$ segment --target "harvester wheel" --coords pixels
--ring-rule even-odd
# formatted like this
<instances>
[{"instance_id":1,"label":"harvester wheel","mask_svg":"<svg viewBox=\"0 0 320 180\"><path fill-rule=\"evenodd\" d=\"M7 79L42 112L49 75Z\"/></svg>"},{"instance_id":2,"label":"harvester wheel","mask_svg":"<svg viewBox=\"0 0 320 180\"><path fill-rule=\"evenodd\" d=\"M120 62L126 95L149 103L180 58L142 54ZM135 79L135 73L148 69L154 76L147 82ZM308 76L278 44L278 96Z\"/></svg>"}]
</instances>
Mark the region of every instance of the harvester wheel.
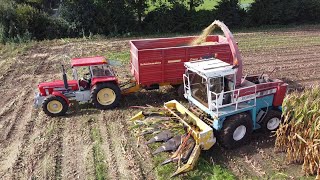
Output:
<instances>
[{"instance_id":1,"label":"harvester wheel","mask_svg":"<svg viewBox=\"0 0 320 180\"><path fill-rule=\"evenodd\" d=\"M219 143L224 147L230 149L232 149L240 146L247 142L250 139L253 128L252 122L250 114L246 113L240 113L242 114L237 114L229 117L225 120L223 126L221 130L217 132L218 138Z\"/></svg>"},{"instance_id":2,"label":"harvester wheel","mask_svg":"<svg viewBox=\"0 0 320 180\"><path fill-rule=\"evenodd\" d=\"M49 95L44 101L42 105L42 108L46 115L53 117L61 116L65 115L68 109L68 105L66 101L61 97L52 95Z\"/></svg>"},{"instance_id":3,"label":"harvester wheel","mask_svg":"<svg viewBox=\"0 0 320 180\"><path fill-rule=\"evenodd\" d=\"M101 83L103 84L98 84L93 87L91 91L91 100L93 104L96 108L104 110L106 109L110 109L114 108L118 106L121 98L121 91L119 87L113 83Z\"/></svg>"},{"instance_id":4,"label":"harvester wheel","mask_svg":"<svg viewBox=\"0 0 320 180\"><path fill-rule=\"evenodd\" d=\"M280 111L274 110L269 110L266 115L263 119L261 123L261 128L264 132L268 132L269 133L278 129L281 123L281 117L282 113Z\"/></svg>"}]
</instances>

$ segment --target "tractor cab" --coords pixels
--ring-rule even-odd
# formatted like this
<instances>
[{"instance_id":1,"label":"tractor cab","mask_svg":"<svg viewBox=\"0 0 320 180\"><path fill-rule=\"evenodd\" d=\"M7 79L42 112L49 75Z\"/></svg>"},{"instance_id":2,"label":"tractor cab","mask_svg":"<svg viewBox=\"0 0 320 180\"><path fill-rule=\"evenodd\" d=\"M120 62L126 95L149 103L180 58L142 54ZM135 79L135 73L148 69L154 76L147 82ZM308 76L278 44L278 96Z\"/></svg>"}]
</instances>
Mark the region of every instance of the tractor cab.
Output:
<instances>
[{"instance_id":1,"label":"tractor cab","mask_svg":"<svg viewBox=\"0 0 320 180\"><path fill-rule=\"evenodd\" d=\"M74 58L71 63L73 71L73 79L77 81L78 83L79 90L86 90L90 89L90 88L94 82L110 77L115 77L115 73L109 65L107 60L103 57L91 57L87 58Z\"/></svg>"},{"instance_id":2,"label":"tractor cab","mask_svg":"<svg viewBox=\"0 0 320 180\"><path fill-rule=\"evenodd\" d=\"M109 109L118 106L121 96L121 91L118 85L118 81L112 69L109 65L107 60L103 57L90 57L86 58L75 58L71 60L71 64L73 71L73 80L67 80L66 72L63 66L62 67L63 72L62 76L62 80L58 80L50 82L43 82L38 85L39 91L36 95L34 103L35 107L39 107L42 106L43 111L48 115L54 117L64 115L68 109L70 101L85 102L91 102L97 109Z\"/></svg>"}]
</instances>

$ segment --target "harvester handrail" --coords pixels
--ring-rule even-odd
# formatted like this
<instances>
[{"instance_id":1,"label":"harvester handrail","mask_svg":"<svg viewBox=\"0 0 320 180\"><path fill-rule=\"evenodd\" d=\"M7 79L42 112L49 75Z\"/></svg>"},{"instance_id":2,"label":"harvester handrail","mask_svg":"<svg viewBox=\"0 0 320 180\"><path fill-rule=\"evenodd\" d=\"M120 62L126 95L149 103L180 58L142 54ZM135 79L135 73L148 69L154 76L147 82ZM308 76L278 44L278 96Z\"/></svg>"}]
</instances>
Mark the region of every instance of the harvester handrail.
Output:
<instances>
[{"instance_id":1,"label":"harvester handrail","mask_svg":"<svg viewBox=\"0 0 320 180\"><path fill-rule=\"evenodd\" d=\"M217 93L213 92L209 90L211 97L210 99L209 97L209 109L212 110L216 110L216 112L217 116L219 112L219 108L224 108L229 106L236 105L235 111L239 110L238 109L238 104L242 102L251 101L249 100L254 100L254 106L256 103L256 99L257 95L256 94L257 90L257 86L256 85L252 85L252 86L245 87L225 92ZM221 105L218 104L218 98L219 96L223 96L225 94L230 94L234 97L235 101L232 102L227 104ZM238 100L238 99L240 96L240 92L243 90L249 89L253 89L254 87L254 93L248 95L253 95L248 97L242 100ZM215 102L215 104L212 103L213 99ZM215 99L211 98L214 97L215 97ZM236 95L235 93L236 91Z\"/></svg>"}]
</instances>

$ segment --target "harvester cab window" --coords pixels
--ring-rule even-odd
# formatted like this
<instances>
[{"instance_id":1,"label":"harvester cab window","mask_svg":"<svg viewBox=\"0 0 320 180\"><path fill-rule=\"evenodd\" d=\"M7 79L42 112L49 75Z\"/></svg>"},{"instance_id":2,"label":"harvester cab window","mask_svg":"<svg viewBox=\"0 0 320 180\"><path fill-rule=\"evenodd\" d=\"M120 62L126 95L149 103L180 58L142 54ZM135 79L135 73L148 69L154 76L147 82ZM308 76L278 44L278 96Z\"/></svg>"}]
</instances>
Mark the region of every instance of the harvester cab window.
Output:
<instances>
[{"instance_id":1,"label":"harvester cab window","mask_svg":"<svg viewBox=\"0 0 320 180\"><path fill-rule=\"evenodd\" d=\"M210 91L219 94L217 93L221 93L223 89L224 85L223 77L216 77L214 78L210 78Z\"/></svg>"},{"instance_id":2,"label":"harvester cab window","mask_svg":"<svg viewBox=\"0 0 320 180\"><path fill-rule=\"evenodd\" d=\"M209 81L210 85L209 83L210 92L212 92L216 94L212 94L212 100L217 100L217 106L221 106L222 105L231 103L231 98L232 92L229 92L235 89L234 88L235 77L232 73L232 75L228 75L223 77L218 77L210 78Z\"/></svg>"},{"instance_id":3,"label":"harvester cab window","mask_svg":"<svg viewBox=\"0 0 320 180\"><path fill-rule=\"evenodd\" d=\"M208 106L207 91L207 83L206 79L205 79L197 74L193 73L189 73L190 85L190 86L192 97L196 99L203 104L203 105Z\"/></svg>"},{"instance_id":4,"label":"harvester cab window","mask_svg":"<svg viewBox=\"0 0 320 180\"><path fill-rule=\"evenodd\" d=\"M224 77L224 81L225 87L224 86L225 92L234 90L235 88L235 82L234 84L235 80L235 75L233 74L229 75L228 75Z\"/></svg>"}]
</instances>

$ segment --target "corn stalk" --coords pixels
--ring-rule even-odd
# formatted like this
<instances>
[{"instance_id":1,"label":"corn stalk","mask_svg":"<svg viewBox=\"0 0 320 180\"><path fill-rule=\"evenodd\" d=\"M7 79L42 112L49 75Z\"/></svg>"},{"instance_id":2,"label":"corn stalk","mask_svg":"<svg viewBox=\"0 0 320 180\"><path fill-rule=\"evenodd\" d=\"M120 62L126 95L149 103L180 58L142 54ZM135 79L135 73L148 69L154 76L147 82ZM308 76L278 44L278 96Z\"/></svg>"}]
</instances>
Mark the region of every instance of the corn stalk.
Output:
<instances>
[{"instance_id":1,"label":"corn stalk","mask_svg":"<svg viewBox=\"0 0 320 180\"><path fill-rule=\"evenodd\" d=\"M295 92L287 96L284 101L283 106L283 116L284 120L279 128L276 133L277 138L276 139L275 146L276 150L286 152L286 158L287 162L292 163L298 163L302 164L302 170L308 175L317 175L318 178L320 175L319 169L320 169L320 86L316 86L311 89L308 89L300 93L299 92Z\"/></svg>"}]
</instances>

